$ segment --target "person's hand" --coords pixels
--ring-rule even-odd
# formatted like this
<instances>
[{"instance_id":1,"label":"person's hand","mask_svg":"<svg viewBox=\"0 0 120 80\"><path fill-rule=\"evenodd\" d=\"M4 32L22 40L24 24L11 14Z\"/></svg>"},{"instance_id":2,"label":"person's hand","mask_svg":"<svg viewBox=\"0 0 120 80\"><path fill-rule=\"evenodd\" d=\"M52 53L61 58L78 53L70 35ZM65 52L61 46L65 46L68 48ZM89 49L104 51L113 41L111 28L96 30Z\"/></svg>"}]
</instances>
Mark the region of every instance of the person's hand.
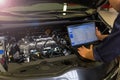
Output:
<instances>
[{"instance_id":1,"label":"person's hand","mask_svg":"<svg viewBox=\"0 0 120 80\"><path fill-rule=\"evenodd\" d=\"M96 35L99 41L100 39L101 41L109 35L104 35L99 31L97 27L96 28Z\"/></svg>"},{"instance_id":2,"label":"person's hand","mask_svg":"<svg viewBox=\"0 0 120 80\"><path fill-rule=\"evenodd\" d=\"M99 32L98 27L96 27L96 35L98 39L98 40L102 40L102 35L100 31Z\"/></svg>"},{"instance_id":3,"label":"person's hand","mask_svg":"<svg viewBox=\"0 0 120 80\"><path fill-rule=\"evenodd\" d=\"M79 48L78 47L78 51L79 55L80 55L84 58L92 60L94 60L93 51L93 45L90 45L90 49L89 49L84 46L83 46Z\"/></svg>"}]
</instances>

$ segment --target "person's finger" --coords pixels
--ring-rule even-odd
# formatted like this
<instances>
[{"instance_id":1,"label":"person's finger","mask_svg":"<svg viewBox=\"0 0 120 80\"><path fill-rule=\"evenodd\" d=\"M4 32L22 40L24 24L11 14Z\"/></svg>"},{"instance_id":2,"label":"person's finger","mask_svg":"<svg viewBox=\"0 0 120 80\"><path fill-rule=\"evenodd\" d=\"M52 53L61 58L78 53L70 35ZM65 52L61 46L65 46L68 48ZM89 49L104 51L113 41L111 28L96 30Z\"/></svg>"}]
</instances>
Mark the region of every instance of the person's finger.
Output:
<instances>
[{"instance_id":1,"label":"person's finger","mask_svg":"<svg viewBox=\"0 0 120 80\"><path fill-rule=\"evenodd\" d=\"M83 48L83 46L82 46L78 48L79 50Z\"/></svg>"},{"instance_id":2,"label":"person's finger","mask_svg":"<svg viewBox=\"0 0 120 80\"><path fill-rule=\"evenodd\" d=\"M83 57L85 57L85 54L80 51L78 51L79 55Z\"/></svg>"},{"instance_id":3,"label":"person's finger","mask_svg":"<svg viewBox=\"0 0 120 80\"><path fill-rule=\"evenodd\" d=\"M90 45L90 49L94 48L93 47L93 45Z\"/></svg>"},{"instance_id":4,"label":"person's finger","mask_svg":"<svg viewBox=\"0 0 120 80\"><path fill-rule=\"evenodd\" d=\"M80 51L84 49L81 47L77 49Z\"/></svg>"},{"instance_id":5,"label":"person's finger","mask_svg":"<svg viewBox=\"0 0 120 80\"><path fill-rule=\"evenodd\" d=\"M98 30L98 27L96 27L96 30Z\"/></svg>"},{"instance_id":6,"label":"person's finger","mask_svg":"<svg viewBox=\"0 0 120 80\"><path fill-rule=\"evenodd\" d=\"M83 46L82 46L83 49L87 47Z\"/></svg>"},{"instance_id":7,"label":"person's finger","mask_svg":"<svg viewBox=\"0 0 120 80\"><path fill-rule=\"evenodd\" d=\"M79 55L81 55L81 51L78 51Z\"/></svg>"},{"instance_id":8,"label":"person's finger","mask_svg":"<svg viewBox=\"0 0 120 80\"><path fill-rule=\"evenodd\" d=\"M81 47L79 47L78 50L81 50Z\"/></svg>"},{"instance_id":9,"label":"person's finger","mask_svg":"<svg viewBox=\"0 0 120 80\"><path fill-rule=\"evenodd\" d=\"M99 30L97 26L95 31L98 32Z\"/></svg>"}]
</instances>

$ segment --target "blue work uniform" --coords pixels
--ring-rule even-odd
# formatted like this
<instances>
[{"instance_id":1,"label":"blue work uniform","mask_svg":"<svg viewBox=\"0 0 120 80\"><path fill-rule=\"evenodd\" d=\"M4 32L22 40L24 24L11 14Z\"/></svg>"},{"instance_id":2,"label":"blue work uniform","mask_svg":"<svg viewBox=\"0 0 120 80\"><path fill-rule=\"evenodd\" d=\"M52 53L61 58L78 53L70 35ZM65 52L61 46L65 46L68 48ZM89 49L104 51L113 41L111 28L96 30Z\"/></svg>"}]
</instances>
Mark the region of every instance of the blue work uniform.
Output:
<instances>
[{"instance_id":1,"label":"blue work uniform","mask_svg":"<svg viewBox=\"0 0 120 80\"><path fill-rule=\"evenodd\" d=\"M112 31L109 36L104 39L103 40L101 44L96 47L94 47L93 51L95 60L103 62L109 62L113 60L118 56L120 55L120 15L119 13L114 23Z\"/></svg>"}]
</instances>

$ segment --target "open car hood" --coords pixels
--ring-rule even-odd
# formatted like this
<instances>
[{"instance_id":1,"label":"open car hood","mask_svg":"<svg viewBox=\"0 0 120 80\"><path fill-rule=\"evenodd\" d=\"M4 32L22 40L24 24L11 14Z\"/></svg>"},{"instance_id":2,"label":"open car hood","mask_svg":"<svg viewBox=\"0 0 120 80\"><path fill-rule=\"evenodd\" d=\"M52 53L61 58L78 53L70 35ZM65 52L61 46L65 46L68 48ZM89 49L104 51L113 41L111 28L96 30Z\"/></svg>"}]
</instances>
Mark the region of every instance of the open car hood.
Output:
<instances>
[{"instance_id":1,"label":"open car hood","mask_svg":"<svg viewBox=\"0 0 120 80\"><path fill-rule=\"evenodd\" d=\"M53 2L56 3L54 2L63 3L76 3L87 6L87 7L91 7L96 8L100 6L104 3L108 1L109 0L2 0L8 3L6 6L6 7L9 6L14 6L18 5L16 6L21 5L30 5L38 3L48 3Z\"/></svg>"},{"instance_id":2,"label":"open car hood","mask_svg":"<svg viewBox=\"0 0 120 80\"><path fill-rule=\"evenodd\" d=\"M35 26L39 25L45 21L55 21L66 20L62 22L64 22L70 20L70 19L79 18L91 15L95 13L96 12L96 8L98 7L107 1L108 0L2 0L4 1L2 5L0 5L0 24L1 28L10 27L27 26Z\"/></svg>"}]
</instances>

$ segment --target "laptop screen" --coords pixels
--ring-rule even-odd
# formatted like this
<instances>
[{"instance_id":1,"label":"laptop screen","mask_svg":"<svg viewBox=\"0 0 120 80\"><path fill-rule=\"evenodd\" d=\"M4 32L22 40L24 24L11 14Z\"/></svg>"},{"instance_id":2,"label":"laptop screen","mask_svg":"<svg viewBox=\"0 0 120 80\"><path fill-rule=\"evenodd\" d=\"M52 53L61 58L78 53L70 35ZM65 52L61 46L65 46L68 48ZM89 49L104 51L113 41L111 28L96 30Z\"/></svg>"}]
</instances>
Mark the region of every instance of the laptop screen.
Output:
<instances>
[{"instance_id":1,"label":"laptop screen","mask_svg":"<svg viewBox=\"0 0 120 80\"><path fill-rule=\"evenodd\" d=\"M68 31L68 33L71 43L72 46L80 45L93 42L98 40L95 34L95 23L93 22L89 22L87 23L79 24L75 25L71 25L67 27Z\"/></svg>"}]
</instances>

